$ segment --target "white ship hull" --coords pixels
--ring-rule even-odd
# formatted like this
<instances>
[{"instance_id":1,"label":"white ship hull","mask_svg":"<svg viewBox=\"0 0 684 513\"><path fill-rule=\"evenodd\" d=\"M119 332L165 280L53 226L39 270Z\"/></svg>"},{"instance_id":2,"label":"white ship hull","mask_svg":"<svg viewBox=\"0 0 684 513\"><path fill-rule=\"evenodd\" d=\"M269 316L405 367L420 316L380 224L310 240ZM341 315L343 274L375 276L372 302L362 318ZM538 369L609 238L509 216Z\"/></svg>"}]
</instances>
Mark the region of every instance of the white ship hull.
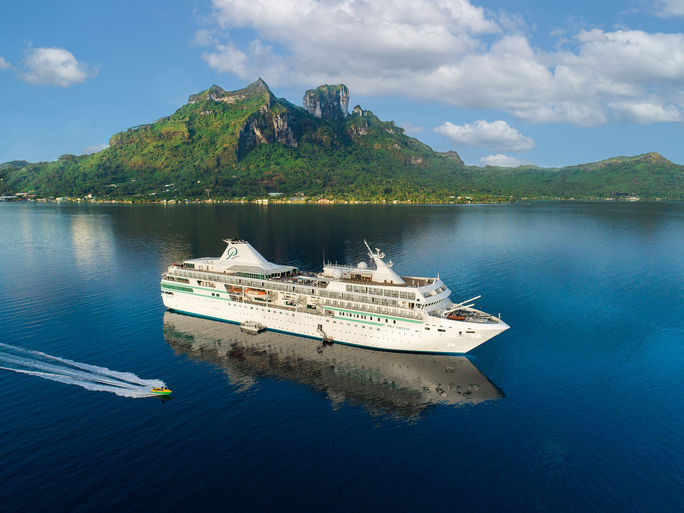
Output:
<instances>
[{"instance_id":1,"label":"white ship hull","mask_svg":"<svg viewBox=\"0 0 684 513\"><path fill-rule=\"evenodd\" d=\"M455 322L431 317L426 320L394 319L389 323L385 323L337 317L334 309L330 309L330 315L323 315L279 308L273 306L234 301L226 297L213 297L209 293L196 288L193 293L176 290L162 292L163 303L168 308L177 312L239 324L248 321L254 321L263 325L267 330L287 333L320 340L324 336L338 343L382 350L418 353L457 354L466 353L508 328L504 323Z\"/></svg>"}]
</instances>

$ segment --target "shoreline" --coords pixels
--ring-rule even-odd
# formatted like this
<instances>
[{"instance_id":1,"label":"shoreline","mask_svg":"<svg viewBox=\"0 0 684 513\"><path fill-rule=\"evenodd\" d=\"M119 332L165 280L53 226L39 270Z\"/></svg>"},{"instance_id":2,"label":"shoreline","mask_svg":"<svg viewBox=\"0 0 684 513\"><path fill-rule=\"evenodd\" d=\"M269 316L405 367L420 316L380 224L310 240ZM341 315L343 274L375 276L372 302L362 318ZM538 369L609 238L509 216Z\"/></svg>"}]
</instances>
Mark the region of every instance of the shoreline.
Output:
<instances>
[{"instance_id":1,"label":"shoreline","mask_svg":"<svg viewBox=\"0 0 684 513\"><path fill-rule=\"evenodd\" d=\"M617 202L621 203L640 202L661 202L676 203L682 200L663 198L642 198L637 196L608 198L604 197L577 198L549 197L526 197L505 199L501 198L489 200L476 199L470 197L445 200L422 201L414 200L359 200L316 198L299 198L277 199L268 198L246 199L172 199L168 200L124 199L74 198L69 197L43 198L16 195L0 197L0 203L21 203L25 202L52 203L101 204L126 205L160 205L171 206L197 204L213 205L228 204L277 205L402 205L477 205L500 204L517 204L523 202L539 202L543 201L558 202Z\"/></svg>"}]
</instances>

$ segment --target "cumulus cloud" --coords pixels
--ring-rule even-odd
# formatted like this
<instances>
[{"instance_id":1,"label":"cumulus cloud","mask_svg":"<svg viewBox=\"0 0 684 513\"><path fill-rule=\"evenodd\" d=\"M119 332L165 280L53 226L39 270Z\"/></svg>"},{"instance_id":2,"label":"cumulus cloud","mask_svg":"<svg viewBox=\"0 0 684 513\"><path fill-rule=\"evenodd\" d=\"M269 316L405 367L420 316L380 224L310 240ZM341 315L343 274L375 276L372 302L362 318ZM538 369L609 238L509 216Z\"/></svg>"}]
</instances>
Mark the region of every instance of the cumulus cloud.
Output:
<instances>
[{"instance_id":1,"label":"cumulus cloud","mask_svg":"<svg viewBox=\"0 0 684 513\"><path fill-rule=\"evenodd\" d=\"M518 152L523 152L534 148L534 142L531 138L524 136L516 129L510 126L507 122L500 120L490 122L479 120L471 124L457 125L447 122L435 128L436 132L442 134L453 143L476 147L481 147Z\"/></svg>"},{"instance_id":2,"label":"cumulus cloud","mask_svg":"<svg viewBox=\"0 0 684 513\"><path fill-rule=\"evenodd\" d=\"M217 44L214 52L207 52L202 55L203 59L213 68L221 72L232 73L240 77L244 78L250 73L249 66L249 59L247 55L235 47L231 42L227 44Z\"/></svg>"},{"instance_id":3,"label":"cumulus cloud","mask_svg":"<svg viewBox=\"0 0 684 513\"><path fill-rule=\"evenodd\" d=\"M339 71L372 77L375 71L427 70L438 66L452 55L461 55L480 43L470 35L500 31L498 26L488 18L482 8L475 7L465 0L446 2L439 0L399 0L391 2L360 0L332 0L324 2L315 0L213 0L214 14L219 26L225 29L238 28L251 28L257 31L261 40L277 43L285 48L290 58L289 64L296 75L316 73L335 74Z\"/></svg>"},{"instance_id":4,"label":"cumulus cloud","mask_svg":"<svg viewBox=\"0 0 684 513\"><path fill-rule=\"evenodd\" d=\"M682 120L684 80L684 34L650 33L638 30L584 30L570 37L560 48L549 51L533 48L521 29L522 20L504 12L494 14L465 0L212 0L213 27L202 29L195 39L211 46L202 56L213 69L245 78L263 77L272 85L304 85L343 82L354 92L365 95L388 94L440 102L464 108L502 110L528 122L563 122L589 126L627 119L645 123ZM245 35L245 29L255 34L250 44L234 44L233 32ZM663 0L668 12L676 13L683 0Z\"/></svg>"},{"instance_id":5,"label":"cumulus cloud","mask_svg":"<svg viewBox=\"0 0 684 513\"><path fill-rule=\"evenodd\" d=\"M108 144L104 143L92 146L87 147L82 150L81 155L89 155L103 150L107 148Z\"/></svg>"},{"instance_id":6,"label":"cumulus cloud","mask_svg":"<svg viewBox=\"0 0 684 513\"><path fill-rule=\"evenodd\" d=\"M231 43L223 44L216 44L214 52L205 52L202 56L209 66L221 72L231 73L241 78L252 79L260 74L262 70L267 70L278 75L287 71L283 60L273 52L271 47L263 44L260 40L253 40L244 52Z\"/></svg>"},{"instance_id":7,"label":"cumulus cloud","mask_svg":"<svg viewBox=\"0 0 684 513\"><path fill-rule=\"evenodd\" d=\"M663 105L658 102L639 101L633 102L616 102L609 105L617 114L622 113L625 119L631 121L637 120L642 123L671 122L682 121L682 113L680 108L671 104Z\"/></svg>"},{"instance_id":8,"label":"cumulus cloud","mask_svg":"<svg viewBox=\"0 0 684 513\"><path fill-rule=\"evenodd\" d=\"M521 165L531 164L530 162L526 161L510 156L503 154L494 154L488 156L482 157L480 160L481 164L486 166L509 167L517 167Z\"/></svg>"},{"instance_id":9,"label":"cumulus cloud","mask_svg":"<svg viewBox=\"0 0 684 513\"><path fill-rule=\"evenodd\" d=\"M85 81L88 77L95 76L98 72L86 64L77 60L73 54L64 48L54 47L43 47L39 48L31 48L23 63L24 69L20 76L25 82L37 85L51 85L65 87Z\"/></svg>"},{"instance_id":10,"label":"cumulus cloud","mask_svg":"<svg viewBox=\"0 0 684 513\"><path fill-rule=\"evenodd\" d=\"M0 71L3 70L9 69L11 65L11 64L2 57L0 55Z\"/></svg>"}]
</instances>

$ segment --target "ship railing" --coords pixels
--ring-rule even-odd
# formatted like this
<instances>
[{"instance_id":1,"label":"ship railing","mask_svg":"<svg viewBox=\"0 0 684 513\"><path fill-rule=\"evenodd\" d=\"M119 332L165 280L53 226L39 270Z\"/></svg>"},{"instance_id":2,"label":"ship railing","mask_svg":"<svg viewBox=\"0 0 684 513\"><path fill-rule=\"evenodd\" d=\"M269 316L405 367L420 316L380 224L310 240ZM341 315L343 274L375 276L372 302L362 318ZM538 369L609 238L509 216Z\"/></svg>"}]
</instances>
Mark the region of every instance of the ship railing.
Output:
<instances>
[{"instance_id":1,"label":"ship railing","mask_svg":"<svg viewBox=\"0 0 684 513\"><path fill-rule=\"evenodd\" d=\"M365 303L361 304L347 301L342 301L325 299L321 301L321 305L325 307L337 308L357 311L372 314L372 313L389 316L416 319L422 319L423 317L420 312L402 309L381 307L370 305Z\"/></svg>"},{"instance_id":2,"label":"ship railing","mask_svg":"<svg viewBox=\"0 0 684 513\"><path fill-rule=\"evenodd\" d=\"M200 270L185 270L185 268L173 267L170 274L195 278L201 278L203 275L205 279L230 283L245 284L245 280L252 280L255 282L265 280L237 276L231 272ZM318 279L315 275L303 275L305 282L302 283L303 280L297 279L301 274L296 276L273 277L266 280L272 283L279 283L286 285L302 286L323 289L327 286L327 281ZM234 280L244 280L242 282Z\"/></svg>"}]
</instances>

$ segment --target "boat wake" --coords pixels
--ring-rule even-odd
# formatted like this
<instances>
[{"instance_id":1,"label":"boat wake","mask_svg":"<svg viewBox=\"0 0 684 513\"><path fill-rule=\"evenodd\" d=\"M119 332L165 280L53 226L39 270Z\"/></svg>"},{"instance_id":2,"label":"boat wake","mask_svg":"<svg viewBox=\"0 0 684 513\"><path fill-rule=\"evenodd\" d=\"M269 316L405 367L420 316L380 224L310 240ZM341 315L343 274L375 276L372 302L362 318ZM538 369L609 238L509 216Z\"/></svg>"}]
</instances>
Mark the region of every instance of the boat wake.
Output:
<instances>
[{"instance_id":1,"label":"boat wake","mask_svg":"<svg viewBox=\"0 0 684 513\"><path fill-rule=\"evenodd\" d=\"M157 396L157 394L151 393L151 389L157 387L161 388L166 386L163 381L154 379L143 379L132 373L116 371L107 368L74 361L8 344L0 343L0 369L39 377L50 380L67 384L76 385L89 390L110 392L120 396L136 398Z\"/></svg>"}]
</instances>

